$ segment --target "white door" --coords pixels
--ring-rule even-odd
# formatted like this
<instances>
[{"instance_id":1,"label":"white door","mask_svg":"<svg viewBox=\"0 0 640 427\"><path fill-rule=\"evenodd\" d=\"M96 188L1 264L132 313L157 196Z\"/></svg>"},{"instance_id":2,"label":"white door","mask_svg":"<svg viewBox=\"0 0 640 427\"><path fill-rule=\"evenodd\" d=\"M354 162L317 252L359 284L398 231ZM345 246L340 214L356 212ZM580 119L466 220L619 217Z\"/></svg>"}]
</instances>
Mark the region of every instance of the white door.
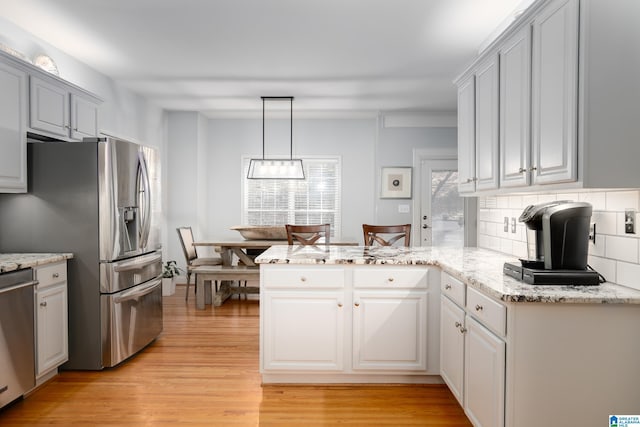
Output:
<instances>
[{"instance_id":1,"label":"white door","mask_svg":"<svg viewBox=\"0 0 640 427\"><path fill-rule=\"evenodd\" d=\"M264 295L265 312L264 327L264 358L263 362L265 370L285 370L298 369L302 370L339 371L343 369L343 349L344 313L343 302L344 292L269 292Z\"/></svg>"},{"instance_id":2,"label":"white door","mask_svg":"<svg viewBox=\"0 0 640 427\"><path fill-rule=\"evenodd\" d=\"M0 121L0 153L0 192L27 192L26 131L26 108L27 102L26 97L27 89L26 85L27 77L26 73L0 62Z\"/></svg>"},{"instance_id":3,"label":"white door","mask_svg":"<svg viewBox=\"0 0 640 427\"><path fill-rule=\"evenodd\" d=\"M500 142L500 187L518 187L530 185L530 119L531 31L530 27L526 27L511 37L500 50L500 106L500 130L499 134Z\"/></svg>"},{"instance_id":4,"label":"white door","mask_svg":"<svg viewBox=\"0 0 640 427\"><path fill-rule=\"evenodd\" d=\"M504 427L505 376L505 342L494 335L479 323L470 317L466 316L465 360L464 391L465 412L475 426L482 427Z\"/></svg>"},{"instance_id":5,"label":"white door","mask_svg":"<svg viewBox=\"0 0 640 427\"><path fill-rule=\"evenodd\" d=\"M422 192L421 199L420 246L439 246L464 247L464 201L458 192L458 164L456 160L423 160L421 167L422 172L421 183Z\"/></svg>"},{"instance_id":6,"label":"white door","mask_svg":"<svg viewBox=\"0 0 640 427\"><path fill-rule=\"evenodd\" d=\"M460 83L458 89L458 156L460 167L460 172L459 191L467 193L474 192L476 188L476 162L475 107L475 76L471 75L466 81Z\"/></svg>"},{"instance_id":7,"label":"white door","mask_svg":"<svg viewBox=\"0 0 640 427\"><path fill-rule=\"evenodd\" d=\"M443 295L441 298L442 303L440 325L441 329L440 336L440 372L442 377L460 404L463 405L464 351L464 324L465 314L463 309L459 307Z\"/></svg>"},{"instance_id":8,"label":"white door","mask_svg":"<svg viewBox=\"0 0 640 427\"><path fill-rule=\"evenodd\" d=\"M533 184L544 184L577 180L577 101L578 81L577 77L578 57L578 12L579 4L577 0L557 0L548 4L533 22L532 60L532 130Z\"/></svg>"},{"instance_id":9,"label":"white door","mask_svg":"<svg viewBox=\"0 0 640 427\"><path fill-rule=\"evenodd\" d=\"M476 190L486 190L498 188L499 139L498 134L499 128L498 124L499 110L499 78L498 59L497 55L492 55L478 67L476 74L476 108L475 112L476 140L475 160L476 164Z\"/></svg>"},{"instance_id":10,"label":"white door","mask_svg":"<svg viewBox=\"0 0 640 427\"><path fill-rule=\"evenodd\" d=\"M427 367L427 291L355 291L354 295L353 312L353 369L417 371L426 371Z\"/></svg>"},{"instance_id":11,"label":"white door","mask_svg":"<svg viewBox=\"0 0 640 427\"><path fill-rule=\"evenodd\" d=\"M37 375L40 375L68 360L67 295L67 283L65 282L48 287L44 290L37 290Z\"/></svg>"}]
</instances>

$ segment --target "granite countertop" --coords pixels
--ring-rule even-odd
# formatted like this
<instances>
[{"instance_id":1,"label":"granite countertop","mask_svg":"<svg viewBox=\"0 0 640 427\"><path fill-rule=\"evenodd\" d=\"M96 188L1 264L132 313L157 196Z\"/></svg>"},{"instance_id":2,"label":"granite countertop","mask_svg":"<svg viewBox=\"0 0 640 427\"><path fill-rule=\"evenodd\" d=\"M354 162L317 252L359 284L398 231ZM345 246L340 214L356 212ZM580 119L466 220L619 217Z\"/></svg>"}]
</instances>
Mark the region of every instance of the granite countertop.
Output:
<instances>
[{"instance_id":1,"label":"granite countertop","mask_svg":"<svg viewBox=\"0 0 640 427\"><path fill-rule=\"evenodd\" d=\"M4 273L21 269L29 268L70 259L74 257L72 253L17 253L11 254L0 254L0 273Z\"/></svg>"},{"instance_id":2,"label":"granite countertop","mask_svg":"<svg viewBox=\"0 0 640 427\"><path fill-rule=\"evenodd\" d=\"M577 303L640 304L640 291L607 282L596 286L567 286L531 285L520 282L504 274L502 269L504 262L518 260L513 257L486 249L468 248L463 249L418 247L409 248L399 247L360 247L331 246L327 248L320 246L289 246L280 245L272 247L257 257L256 262L260 264L298 264L302 265L331 264L368 265L414 265L437 266L468 285L504 302Z\"/></svg>"}]
</instances>

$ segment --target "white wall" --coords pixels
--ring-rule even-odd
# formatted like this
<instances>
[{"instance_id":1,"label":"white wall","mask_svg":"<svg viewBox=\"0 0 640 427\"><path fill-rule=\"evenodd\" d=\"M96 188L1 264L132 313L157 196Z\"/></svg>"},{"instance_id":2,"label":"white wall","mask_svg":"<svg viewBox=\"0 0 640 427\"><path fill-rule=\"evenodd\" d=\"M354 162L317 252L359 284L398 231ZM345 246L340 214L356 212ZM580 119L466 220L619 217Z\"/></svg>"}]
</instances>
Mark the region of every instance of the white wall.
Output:
<instances>
[{"instance_id":1,"label":"white wall","mask_svg":"<svg viewBox=\"0 0 640 427\"><path fill-rule=\"evenodd\" d=\"M342 238L360 239L362 221L374 221L373 215L375 201L373 197L375 137L375 119L294 119L294 155L303 156L341 155L342 165ZM207 175L209 184L209 232L211 236L227 238L238 238L237 232L229 230L230 226L238 225L241 219L242 169L241 156L262 157L262 119L214 119L209 121L209 171ZM270 120L265 140L267 157L289 156L289 120Z\"/></svg>"},{"instance_id":2,"label":"white wall","mask_svg":"<svg viewBox=\"0 0 640 427\"><path fill-rule=\"evenodd\" d=\"M624 223L624 210L630 208L638 211L640 207L640 190L601 190L576 193L549 193L488 197L479 198L478 227L478 246L499 251L522 258L527 257L525 225L517 222L516 232L504 232L503 225L504 217L518 218L527 205L556 200L588 201L593 207L592 222L596 224L596 244L590 243L588 263L609 281L630 287L640 289L638 282L640 275L640 230L633 234L625 234ZM636 224L640 216L636 215Z\"/></svg>"},{"instance_id":3,"label":"white wall","mask_svg":"<svg viewBox=\"0 0 640 427\"><path fill-rule=\"evenodd\" d=\"M436 151L448 148L455 150L457 146L457 127L385 127L381 124L385 121L380 120L375 167L376 173L375 189L376 199L376 214L375 219L378 224L403 224L412 222L413 212L403 213L398 212L399 205L407 205L412 206L411 200L420 201L420 195L415 193L415 180L420 179L418 171L413 170L413 195L412 200L401 199L379 199L381 180L381 167L392 166L413 167L413 155L414 149L425 150L431 149ZM419 203L413 207L419 210Z\"/></svg>"}]
</instances>

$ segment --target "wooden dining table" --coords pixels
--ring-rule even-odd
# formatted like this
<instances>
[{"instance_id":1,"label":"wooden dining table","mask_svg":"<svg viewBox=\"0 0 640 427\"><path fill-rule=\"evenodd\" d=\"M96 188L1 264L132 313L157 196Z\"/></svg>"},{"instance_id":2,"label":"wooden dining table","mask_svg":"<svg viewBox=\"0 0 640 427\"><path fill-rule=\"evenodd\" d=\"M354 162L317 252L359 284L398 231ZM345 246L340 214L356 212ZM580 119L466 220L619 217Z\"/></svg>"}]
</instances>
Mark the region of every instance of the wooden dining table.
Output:
<instances>
[{"instance_id":1,"label":"wooden dining table","mask_svg":"<svg viewBox=\"0 0 640 427\"><path fill-rule=\"evenodd\" d=\"M233 294L244 294L259 293L259 287L247 287L233 286L231 281L226 280L221 283L218 291L209 286L205 287L204 282L214 280L221 275L221 268L228 273L235 272L243 277L247 270L254 271L253 277L259 281L259 267L254 261L256 256L275 245L288 245L287 240L256 240L236 239L222 240L215 240L194 242L192 246L203 247L214 247L220 254L223 266L207 268L203 267L201 272L197 272L196 289L196 309L204 309L207 304L220 305ZM357 246L360 244L352 240L331 241L332 246Z\"/></svg>"}]
</instances>

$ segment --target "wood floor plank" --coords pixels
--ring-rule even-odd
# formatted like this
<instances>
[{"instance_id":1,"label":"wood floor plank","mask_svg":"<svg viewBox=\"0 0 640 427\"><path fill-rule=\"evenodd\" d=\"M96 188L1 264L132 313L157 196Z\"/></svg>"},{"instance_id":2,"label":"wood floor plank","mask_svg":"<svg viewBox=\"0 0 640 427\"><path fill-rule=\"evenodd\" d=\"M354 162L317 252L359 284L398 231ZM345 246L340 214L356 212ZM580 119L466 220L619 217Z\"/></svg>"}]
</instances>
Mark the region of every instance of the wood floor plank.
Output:
<instances>
[{"instance_id":1,"label":"wood floor plank","mask_svg":"<svg viewBox=\"0 0 640 427\"><path fill-rule=\"evenodd\" d=\"M442 385L360 385L354 386L262 385L259 373L259 304L257 300L230 300L220 307L196 310L193 295L184 303L185 286L178 286L175 296L164 297L164 329L160 337L142 352L119 366L102 371L65 371L24 399L0 410L0 426L86 425L123 426L163 425L208 426L324 426L341 425L364 426L472 426L448 388Z\"/></svg>"}]
</instances>

